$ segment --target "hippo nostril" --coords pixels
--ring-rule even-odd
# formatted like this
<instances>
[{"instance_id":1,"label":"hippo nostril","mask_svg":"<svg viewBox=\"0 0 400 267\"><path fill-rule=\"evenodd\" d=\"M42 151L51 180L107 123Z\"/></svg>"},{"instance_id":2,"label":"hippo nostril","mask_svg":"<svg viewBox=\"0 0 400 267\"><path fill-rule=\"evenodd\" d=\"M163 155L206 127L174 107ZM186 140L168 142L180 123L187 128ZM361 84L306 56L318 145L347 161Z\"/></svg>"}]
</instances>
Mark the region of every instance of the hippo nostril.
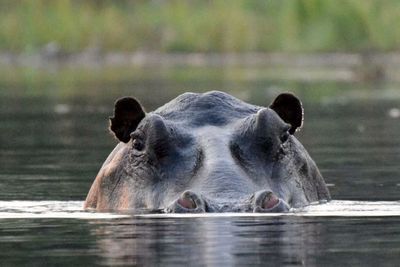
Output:
<instances>
[{"instance_id":1,"label":"hippo nostril","mask_svg":"<svg viewBox=\"0 0 400 267\"><path fill-rule=\"evenodd\" d=\"M268 192L266 195L262 204L262 208L266 209L270 209L277 205L279 203L279 199L276 195L271 192Z\"/></svg>"},{"instance_id":2,"label":"hippo nostril","mask_svg":"<svg viewBox=\"0 0 400 267\"><path fill-rule=\"evenodd\" d=\"M283 200L277 197L274 193L270 191L263 190L255 193L254 198L254 206L253 211L256 212L285 212L289 211L290 208L288 204Z\"/></svg>"},{"instance_id":3,"label":"hippo nostril","mask_svg":"<svg viewBox=\"0 0 400 267\"><path fill-rule=\"evenodd\" d=\"M180 197L170 204L165 210L166 212L185 213L189 212L192 213L205 212L206 210L206 204L204 200L199 196L195 193L189 190L187 190L180 195Z\"/></svg>"},{"instance_id":4,"label":"hippo nostril","mask_svg":"<svg viewBox=\"0 0 400 267\"><path fill-rule=\"evenodd\" d=\"M189 196L182 196L178 199L177 203L183 207L187 209L195 209L196 207L196 205L193 199Z\"/></svg>"}]
</instances>

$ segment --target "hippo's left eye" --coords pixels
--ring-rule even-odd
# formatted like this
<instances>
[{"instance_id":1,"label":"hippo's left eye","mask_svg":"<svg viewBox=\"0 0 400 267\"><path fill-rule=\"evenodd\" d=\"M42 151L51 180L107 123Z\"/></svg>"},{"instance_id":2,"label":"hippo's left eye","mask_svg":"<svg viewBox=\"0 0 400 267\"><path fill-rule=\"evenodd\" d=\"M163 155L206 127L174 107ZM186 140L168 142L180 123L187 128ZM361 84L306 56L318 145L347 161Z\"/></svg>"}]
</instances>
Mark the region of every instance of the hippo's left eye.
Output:
<instances>
[{"instance_id":1,"label":"hippo's left eye","mask_svg":"<svg viewBox=\"0 0 400 267\"><path fill-rule=\"evenodd\" d=\"M280 137L281 142L284 143L288 140L290 135L289 131L285 131Z\"/></svg>"},{"instance_id":2,"label":"hippo's left eye","mask_svg":"<svg viewBox=\"0 0 400 267\"><path fill-rule=\"evenodd\" d=\"M135 132L131 134L132 144L133 149L137 150L138 151L142 151L144 148L144 143L142 139L138 133Z\"/></svg>"}]
</instances>

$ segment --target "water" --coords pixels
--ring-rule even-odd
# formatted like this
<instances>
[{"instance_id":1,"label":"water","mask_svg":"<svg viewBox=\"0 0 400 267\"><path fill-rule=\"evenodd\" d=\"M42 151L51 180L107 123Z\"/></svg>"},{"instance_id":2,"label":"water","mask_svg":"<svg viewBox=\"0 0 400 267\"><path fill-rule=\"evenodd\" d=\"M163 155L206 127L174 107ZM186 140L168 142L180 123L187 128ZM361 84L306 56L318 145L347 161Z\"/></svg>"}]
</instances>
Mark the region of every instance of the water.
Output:
<instances>
[{"instance_id":1,"label":"water","mask_svg":"<svg viewBox=\"0 0 400 267\"><path fill-rule=\"evenodd\" d=\"M0 213L3 217L0 221L1 246L0 255L2 266L41 266L46 265L57 266L118 265L173 266L177 265L204 266L248 265L323 266L385 266L396 265L400 251L400 230L398 226L400 219L400 202L373 202L335 201L317 206L311 206L303 210L286 214L162 214L128 216L127 215L90 213L81 211L82 201L63 202L59 201L17 201L11 202L0 202Z\"/></svg>"},{"instance_id":2,"label":"water","mask_svg":"<svg viewBox=\"0 0 400 267\"><path fill-rule=\"evenodd\" d=\"M0 201L0 211L1 219L53 218L90 219L108 219L133 217L162 218L220 218L225 217L229 218L234 217L291 217L295 216L306 217L389 217L400 216L400 201L359 201L337 200L333 200L326 203L312 203L308 206L296 209L292 209L286 213L217 213L190 213L186 214L176 213L165 213L161 212L157 213L136 213L134 214L113 212L115 213L97 212L83 210L83 201Z\"/></svg>"},{"instance_id":3,"label":"water","mask_svg":"<svg viewBox=\"0 0 400 267\"><path fill-rule=\"evenodd\" d=\"M213 266L240 265L277 265L334 266L375 265L382 266L397 263L400 250L400 230L398 226L400 219L400 202L334 201L324 204L311 206L284 214L242 214L238 213L210 214L155 214L133 215L83 212L82 207L83 201L0 201L0 229L2 250L0 252L3 266L14 265L31 266L54 265L141 265L191 265L198 266L209 265ZM348 233L355 228L358 233Z\"/></svg>"},{"instance_id":4,"label":"water","mask_svg":"<svg viewBox=\"0 0 400 267\"><path fill-rule=\"evenodd\" d=\"M398 84L380 84L280 81L267 79L261 75L262 70L234 70L189 68L150 70L111 70L105 74L101 71L84 75L80 72L58 71L46 74L25 71L18 79L11 76L0 78L0 266L15 266L169 265L218 266L223 265L350 266L397 266L400 260L400 167L400 120L395 112L400 108L400 90ZM281 91L294 91L303 100L305 108L305 126L298 136L317 163L327 182L335 201L318 206L314 205L288 214L250 215L231 214L203 215L129 215L86 212L82 210L82 203L97 171L115 143L107 131L107 117L111 114L113 101L121 95L136 95L147 110L151 110L185 91L205 91L211 89L226 91L254 104L268 105L274 96Z\"/></svg>"}]
</instances>

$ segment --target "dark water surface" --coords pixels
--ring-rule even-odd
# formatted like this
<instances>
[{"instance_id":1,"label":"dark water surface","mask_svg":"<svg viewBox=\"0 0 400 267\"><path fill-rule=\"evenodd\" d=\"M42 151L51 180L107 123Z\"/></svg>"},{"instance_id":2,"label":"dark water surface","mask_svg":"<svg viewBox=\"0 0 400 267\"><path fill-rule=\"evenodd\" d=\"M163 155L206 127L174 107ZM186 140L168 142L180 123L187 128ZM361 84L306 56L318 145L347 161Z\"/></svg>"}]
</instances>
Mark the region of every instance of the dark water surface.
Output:
<instances>
[{"instance_id":1,"label":"dark water surface","mask_svg":"<svg viewBox=\"0 0 400 267\"><path fill-rule=\"evenodd\" d=\"M400 253L400 232L398 218L304 218L300 217L278 218L259 217L229 218L161 218L157 219L139 218L128 218L107 220L47 219L5 219L0 221L1 231L1 248L0 255L3 266L62 266L121 265L160 266L173 265L196 266L251 266L255 265L268 266L284 265L289 266L397 266ZM358 234L349 232L350 229L357 229Z\"/></svg>"},{"instance_id":2,"label":"dark water surface","mask_svg":"<svg viewBox=\"0 0 400 267\"><path fill-rule=\"evenodd\" d=\"M298 136L318 165L328 184L334 199L373 201L391 201L394 206L400 198L400 84L352 84L328 82L295 82L268 80L248 70L238 70L228 74L222 70L191 69L161 70L147 70L115 75L92 74L83 80L81 73L69 74L55 72L48 76L37 78L28 72L23 80L4 78L0 81L0 203L0 266L39 266L144 265L241 266L246 265L327 266L395 266L400 264L400 215L379 215L380 206L375 206L361 216L343 216L339 213L328 216L275 216L167 217L124 217L107 215L72 213L69 205L78 210L99 168L115 143L107 131L107 118L111 114L115 98L125 95L136 95L149 112L184 91L223 90L254 104L268 105L280 91L293 91L303 100L305 108L305 126ZM33 213L44 216L25 216L27 211L21 210L7 217L12 205L10 201L32 201ZM51 216L53 210L40 210L42 200L57 204L57 211L65 209L67 215Z\"/></svg>"}]
</instances>

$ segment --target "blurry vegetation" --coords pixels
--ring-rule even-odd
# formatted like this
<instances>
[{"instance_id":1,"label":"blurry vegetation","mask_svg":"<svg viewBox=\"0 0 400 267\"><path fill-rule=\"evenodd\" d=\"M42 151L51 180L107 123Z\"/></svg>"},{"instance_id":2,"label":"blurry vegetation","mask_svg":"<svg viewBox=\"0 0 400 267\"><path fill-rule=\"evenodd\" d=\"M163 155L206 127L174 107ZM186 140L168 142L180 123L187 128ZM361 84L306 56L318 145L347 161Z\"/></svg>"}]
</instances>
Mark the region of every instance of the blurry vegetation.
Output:
<instances>
[{"instance_id":1,"label":"blurry vegetation","mask_svg":"<svg viewBox=\"0 0 400 267\"><path fill-rule=\"evenodd\" d=\"M109 51L211 52L286 51L290 52L329 51L381 51L398 50L400 46L400 28L398 24L400 13L400 0L273 0L266 1L250 0L208 1L203 0L177 1L155 0L151 1L73 0L5 0L0 2L0 50L5 51L29 53L37 52L50 43L57 44L63 52L76 52L94 48L104 52Z\"/></svg>"},{"instance_id":2,"label":"blurry vegetation","mask_svg":"<svg viewBox=\"0 0 400 267\"><path fill-rule=\"evenodd\" d=\"M229 92L245 100L260 104L267 104L258 102L268 98L268 94L274 95L283 91L290 91L303 96L312 101L317 102L328 96L342 96L349 92L376 92L382 99L384 93L390 92L390 99L400 99L397 83L386 82L378 85L373 83L358 83L335 80L315 79L317 80L287 79L285 75L279 75L279 70L268 68L258 69L214 67L195 67L186 66L170 68L131 68L122 67L91 69L90 71L80 68L61 68L53 72L29 67L5 68L0 68L0 98L19 97L51 97L59 99L73 99L83 97L91 100L98 99L113 100L123 95L133 95L138 96L151 106L162 97L168 100L186 91L201 92L212 90L220 90Z\"/></svg>"}]
</instances>

